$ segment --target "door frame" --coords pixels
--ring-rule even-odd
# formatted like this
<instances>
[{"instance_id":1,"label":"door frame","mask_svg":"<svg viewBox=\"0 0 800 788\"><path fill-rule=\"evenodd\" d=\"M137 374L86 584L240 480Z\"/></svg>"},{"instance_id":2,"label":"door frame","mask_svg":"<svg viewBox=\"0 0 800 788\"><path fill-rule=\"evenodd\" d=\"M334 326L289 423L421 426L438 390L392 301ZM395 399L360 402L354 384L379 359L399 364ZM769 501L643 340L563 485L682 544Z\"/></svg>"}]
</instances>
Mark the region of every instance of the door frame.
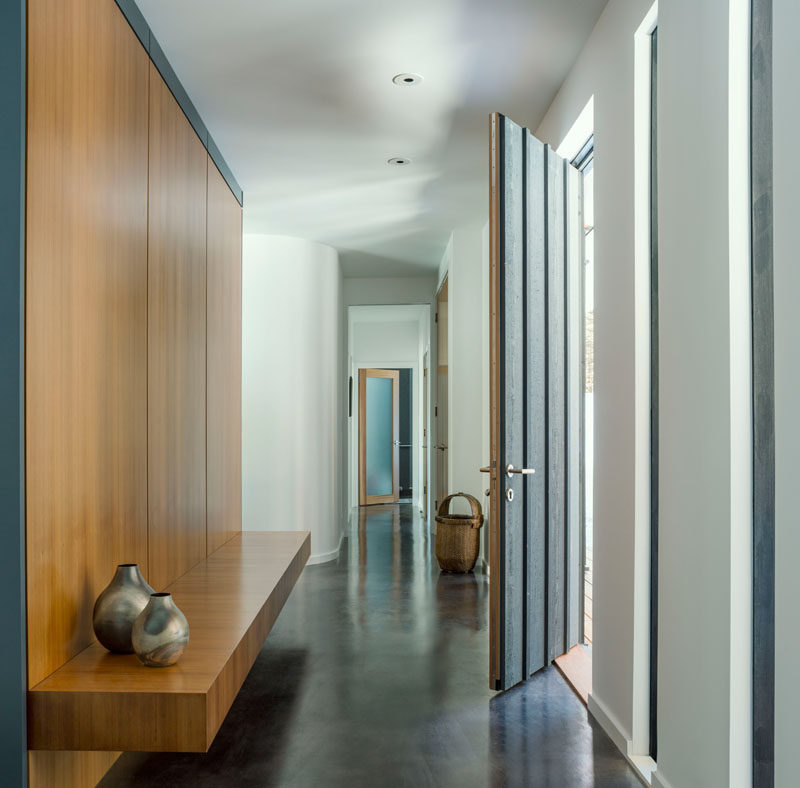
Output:
<instances>
[{"instance_id":1,"label":"door frame","mask_svg":"<svg viewBox=\"0 0 800 788\"><path fill-rule=\"evenodd\" d=\"M395 369L359 367L358 372L359 391L358 404L358 498L359 506L399 502L399 372ZM367 408L366 391L366 382L369 377L392 379L392 494L368 496L366 489L366 412Z\"/></svg>"},{"instance_id":2,"label":"door frame","mask_svg":"<svg viewBox=\"0 0 800 788\"><path fill-rule=\"evenodd\" d=\"M434 404L433 422L435 439L432 449L433 505L433 511L438 510L439 503L449 494L450 478L450 459L449 454L450 424L451 384L449 369L450 341L449 269L437 287L434 298L434 319L436 356L435 373L430 380ZM443 397L440 389L440 371L443 366L446 370L447 380ZM442 359L440 337L444 330L446 357ZM444 317L440 316L442 302L447 305ZM440 456L439 451L445 452Z\"/></svg>"}]
</instances>

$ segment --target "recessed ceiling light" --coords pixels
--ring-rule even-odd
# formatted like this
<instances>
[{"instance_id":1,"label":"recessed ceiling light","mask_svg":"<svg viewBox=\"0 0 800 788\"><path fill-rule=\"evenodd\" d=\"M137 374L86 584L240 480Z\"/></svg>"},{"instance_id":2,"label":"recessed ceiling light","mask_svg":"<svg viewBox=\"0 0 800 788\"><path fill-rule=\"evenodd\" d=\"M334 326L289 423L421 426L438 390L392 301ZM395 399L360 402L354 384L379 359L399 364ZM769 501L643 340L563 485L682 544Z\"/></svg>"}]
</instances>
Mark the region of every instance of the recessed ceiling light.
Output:
<instances>
[{"instance_id":1,"label":"recessed ceiling light","mask_svg":"<svg viewBox=\"0 0 800 788\"><path fill-rule=\"evenodd\" d=\"M411 163L411 159L406 157L393 157L388 159L387 163L391 165L402 166L407 165Z\"/></svg>"},{"instance_id":2,"label":"recessed ceiling light","mask_svg":"<svg viewBox=\"0 0 800 788\"><path fill-rule=\"evenodd\" d=\"M398 85L403 86L412 86L420 84L423 79L421 75L412 73L402 73L393 77L393 82Z\"/></svg>"}]
</instances>

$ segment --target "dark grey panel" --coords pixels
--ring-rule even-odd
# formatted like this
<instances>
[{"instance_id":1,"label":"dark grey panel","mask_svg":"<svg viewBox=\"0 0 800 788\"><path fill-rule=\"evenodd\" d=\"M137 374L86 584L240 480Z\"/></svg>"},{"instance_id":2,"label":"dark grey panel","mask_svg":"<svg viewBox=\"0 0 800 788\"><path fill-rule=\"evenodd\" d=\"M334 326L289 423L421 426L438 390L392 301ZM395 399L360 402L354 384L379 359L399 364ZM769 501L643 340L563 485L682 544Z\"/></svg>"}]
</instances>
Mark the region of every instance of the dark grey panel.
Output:
<instances>
[{"instance_id":1,"label":"dark grey panel","mask_svg":"<svg viewBox=\"0 0 800 788\"><path fill-rule=\"evenodd\" d=\"M180 81L134 0L114 0L148 53L151 60L165 81L173 95L239 203L243 206L243 193L241 188L215 142L211 137L201 117Z\"/></svg>"},{"instance_id":2,"label":"dark grey panel","mask_svg":"<svg viewBox=\"0 0 800 788\"><path fill-rule=\"evenodd\" d=\"M547 147L547 197L548 209L547 232L547 424L548 454L547 461L548 487L547 495L548 531L547 563L548 571L548 656L551 661L566 651L566 581L567 577L566 522L566 282L565 162Z\"/></svg>"},{"instance_id":3,"label":"dark grey panel","mask_svg":"<svg viewBox=\"0 0 800 788\"><path fill-rule=\"evenodd\" d=\"M217 167L239 203L243 207L243 192L236 179L218 148L212 137L209 135L207 149L212 160Z\"/></svg>"},{"instance_id":4,"label":"dark grey panel","mask_svg":"<svg viewBox=\"0 0 800 788\"><path fill-rule=\"evenodd\" d=\"M651 441L650 470L650 610L649 721L650 756L657 761L657 723L658 623L658 563L659 541L659 327L658 208L657 129L657 54L657 29L651 36L650 169L650 312L651 322L650 345L650 437Z\"/></svg>"},{"instance_id":5,"label":"dark grey panel","mask_svg":"<svg viewBox=\"0 0 800 788\"><path fill-rule=\"evenodd\" d=\"M114 0L120 9L131 27L143 45L146 51L150 52L150 28L134 0Z\"/></svg>"},{"instance_id":6,"label":"dark grey panel","mask_svg":"<svg viewBox=\"0 0 800 788\"><path fill-rule=\"evenodd\" d=\"M0 511L3 517L0 532L0 664L0 770L3 786L27 786L26 717L25 541L24 476L24 298L25 78L26 4L24 0L7 0L0 4L0 98L3 110L0 114Z\"/></svg>"},{"instance_id":7,"label":"dark grey panel","mask_svg":"<svg viewBox=\"0 0 800 788\"><path fill-rule=\"evenodd\" d=\"M151 30L149 54L152 61L164 80L206 149L209 137L208 131L199 114L180 81Z\"/></svg>"},{"instance_id":8,"label":"dark grey panel","mask_svg":"<svg viewBox=\"0 0 800 788\"><path fill-rule=\"evenodd\" d=\"M772 0L752 0L751 43L751 157L752 222L751 226L753 427L753 788L770 788L774 785L775 619L775 467L773 247L772 10Z\"/></svg>"},{"instance_id":9,"label":"dark grey panel","mask_svg":"<svg viewBox=\"0 0 800 788\"><path fill-rule=\"evenodd\" d=\"M546 499L546 428L547 420L546 397L546 307L545 303L546 255L546 224L547 220L545 146L526 130L526 195L527 255L525 272L526 316L525 382L527 397L525 413L526 457L525 466L537 470L533 476L526 476L525 516L527 575L526 603L527 609L527 637L526 672L528 676L547 665L546 632Z\"/></svg>"},{"instance_id":10,"label":"dark grey panel","mask_svg":"<svg viewBox=\"0 0 800 788\"><path fill-rule=\"evenodd\" d=\"M502 242L501 257L503 264L501 279L501 388L502 416L500 456L502 491L513 490L513 500L500 499L502 568L504 581L503 605L505 610L503 624L503 687L507 688L526 679L524 658L525 626L525 562L523 477L516 475L509 479L502 471L508 463L524 468L524 419L525 385L523 356L524 346L524 264L525 242L524 199L524 145L523 130L509 119L503 118L503 147Z\"/></svg>"}]
</instances>

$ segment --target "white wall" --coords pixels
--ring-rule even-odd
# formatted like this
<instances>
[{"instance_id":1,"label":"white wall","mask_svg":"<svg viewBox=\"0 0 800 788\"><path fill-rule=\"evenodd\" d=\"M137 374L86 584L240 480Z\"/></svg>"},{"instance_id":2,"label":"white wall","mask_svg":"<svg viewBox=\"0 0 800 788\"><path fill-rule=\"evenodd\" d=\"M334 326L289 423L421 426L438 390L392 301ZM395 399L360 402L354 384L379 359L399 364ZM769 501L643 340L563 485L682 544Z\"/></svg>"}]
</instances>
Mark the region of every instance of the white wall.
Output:
<instances>
[{"instance_id":1,"label":"white wall","mask_svg":"<svg viewBox=\"0 0 800 788\"><path fill-rule=\"evenodd\" d=\"M800 486L797 479L800 466L800 421L797 404L800 387L800 367L797 360L800 335L798 328L797 306L800 295L800 267L797 260L797 187L800 182L800 162L795 151L797 130L800 126L800 105L797 100L797 80L800 73L800 55L797 45L797 31L800 24L800 7L795 0L773 0L773 48L774 162L779 163L774 172L775 377L776 433L776 719L775 785L781 788L797 784L797 710L800 705L800 684L797 680L800 628L797 623L797 557L800 553L800 529L797 522L800 509Z\"/></svg>"},{"instance_id":2,"label":"white wall","mask_svg":"<svg viewBox=\"0 0 800 788\"><path fill-rule=\"evenodd\" d=\"M750 784L750 529L751 482L750 475L749 264L748 135L749 49L746 2L739 0L673 0L661 6L659 24L659 81L661 112L659 127L660 353L661 448L660 454L659 635L659 771L670 785L746 786Z\"/></svg>"},{"instance_id":3,"label":"white wall","mask_svg":"<svg viewBox=\"0 0 800 788\"><path fill-rule=\"evenodd\" d=\"M396 361L416 362L418 358L418 349L419 333L417 315L415 308L413 318L406 321L393 320L385 322L354 322L351 340L351 349L354 361L367 362L381 359Z\"/></svg>"},{"instance_id":4,"label":"white wall","mask_svg":"<svg viewBox=\"0 0 800 788\"><path fill-rule=\"evenodd\" d=\"M489 478L478 470L490 461L483 447L484 422L488 433L489 410L484 401L484 376L488 379L488 353L484 355L484 323L488 316L488 297L484 300L483 224L477 224L458 228L453 231L446 261L448 281L448 349L449 424L448 483L450 492L464 492L475 496L485 509L488 500L484 495ZM457 502L458 511L469 512L465 502Z\"/></svg>"},{"instance_id":5,"label":"white wall","mask_svg":"<svg viewBox=\"0 0 800 788\"><path fill-rule=\"evenodd\" d=\"M558 149L590 100L594 97L595 162L594 167L595 229L595 424L593 670L592 704L616 730L615 740L625 751L634 739L634 676L636 644L634 616L636 521L635 517L636 495L635 405L636 383L635 347L634 166L634 36L652 4L652 0L610 0L570 74L535 134Z\"/></svg>"},{"instance_id":6,"label":"white wall","mask_svg":"<svg viewBox=\"0 0 800 788\"><path fill-rule=\"evenodd\" d=\"M345 331L342 280L337 252L333 248L295 238L245 234L243 252L243 528L249 530L311 530L312 562L336 557L345 520L346 410L343 385L345 364Z\"/></svg>"},{"instance_id":7,"label":"white wall","mask_svg":"<svg viewBox=\"0 0 800 788\"><path fill-rule=\"evenodd\" d=\"M364 278L345 278L344 283L344 299L346 305L407 304L430 304L435 296L436 282L436 272L432 271L430 277L420 277L396 278L386 277Z\"/></svg>"},{"instance_id":8,"label":"white wall","mask_svg":"<svg viewBox=\"0 0 800 788\"><path fill-rule=\"evenodd\" d=\"M745 785L749 774L747 543L748 354L746 269L742 266L739 227L747 227L747 213L741 211L741 180L731 181L728 172L747 173L741 147L741 101L747 97L740 61L747 40L737 28L735 51L729 49L729 7L740 0L669 0L659 13L659 154L661 485L659 584L659 762L654 784L680 786ZM595 414L593 694L589 706L628 756L641 754L646 705L641 683L643 627L637 613L649 590L642 583L642 504L650 494L639 470L645 457L637 406L648 379L639 351L642 345L641 269L637 265L634 37L653 0L611 0L537 134L557 147L592 96L594 101L595 151Z\"/></svg>"}]
</instances>

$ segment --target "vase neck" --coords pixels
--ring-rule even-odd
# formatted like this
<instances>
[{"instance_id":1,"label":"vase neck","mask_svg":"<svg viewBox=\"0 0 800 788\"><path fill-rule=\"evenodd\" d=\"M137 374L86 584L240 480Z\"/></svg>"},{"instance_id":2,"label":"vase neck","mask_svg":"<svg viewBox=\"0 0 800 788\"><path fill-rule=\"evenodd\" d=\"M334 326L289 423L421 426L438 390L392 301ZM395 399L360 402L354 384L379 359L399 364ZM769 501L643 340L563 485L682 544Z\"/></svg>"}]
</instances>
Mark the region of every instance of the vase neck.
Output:
<instances>
[{"instance_id":1,"label":"vase neck","mask_svg":"<svg viewBox=\"0 0 800 788\"><path fill-rule=\"evenodd\" d=\"M151 595L149 604L154 607L170 608L174 606L173 600L171 594L167 593L155 593Z\"/></svg>"},{"instance_id":2,"label":"vase neck","mask_svg":"<svg viewBox=\"0 0 800 788\"><path fill-rule=\"evenodd\" d=\"M115 576L115 580L119 582L142 584L143 580L138 565L134 564L130 564L126 565L118 565Z\"/></svg>"}]
</instances>

